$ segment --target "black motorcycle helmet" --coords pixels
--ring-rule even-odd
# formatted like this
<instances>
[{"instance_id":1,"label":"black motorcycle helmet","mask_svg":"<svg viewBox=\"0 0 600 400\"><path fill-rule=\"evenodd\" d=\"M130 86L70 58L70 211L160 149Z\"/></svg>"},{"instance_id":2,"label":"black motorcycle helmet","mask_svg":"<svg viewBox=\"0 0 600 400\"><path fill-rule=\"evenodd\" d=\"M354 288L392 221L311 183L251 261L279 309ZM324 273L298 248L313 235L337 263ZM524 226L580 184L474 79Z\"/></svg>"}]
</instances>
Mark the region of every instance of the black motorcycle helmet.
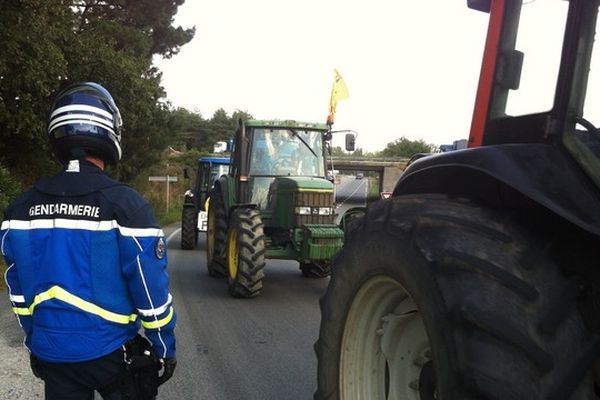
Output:
<instances>
[{"instance_id":1,"label":"black motorcycle helmet","mask_svg":"<svg viewBox=\"0 0 600 400\"><path fill-rule=\"evenodd\" d=\"M65 164L72 159L78 159L90 155L99 157L107 164L115 164L121 159L121 138L122 120L118 109L110 93L99 84L91 82L77 82L66 87L58 93L50 109L48 121L48 136L54 152L60 161Z\"/></svg>"}]
</instances>

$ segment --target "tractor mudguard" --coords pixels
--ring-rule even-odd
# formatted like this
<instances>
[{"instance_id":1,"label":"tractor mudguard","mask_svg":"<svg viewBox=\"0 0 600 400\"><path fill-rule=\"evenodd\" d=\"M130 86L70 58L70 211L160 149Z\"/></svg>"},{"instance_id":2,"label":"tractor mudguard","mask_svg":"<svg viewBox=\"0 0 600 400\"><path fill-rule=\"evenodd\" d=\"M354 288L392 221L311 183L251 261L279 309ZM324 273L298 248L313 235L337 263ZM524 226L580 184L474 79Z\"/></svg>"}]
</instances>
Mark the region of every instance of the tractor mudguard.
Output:
<instances>
[{"instance_id":1,"label":"tractor mudguard","mask_svg":"<svg viewBox=\"0 0 600 400\"><path fill-rule=\"evenodd\" d=\"M442 193L472 198L490 205L513 205L518 207L531 206L531 201L545 208L561 218L596 236L600 236L600 191L567 153L554 146L545 144L504 144L474 148L438 154L422 158L410 165L399 180L393 192L393 196L415 193Z\"/></svg>"},{"instance_id":2,"label":"tractor mudguard","mask_svg":"<svg viewBox=\"0 0 600 400\"><path fill-rule=\"evenodd\" d=\"M221 195L224 202L225 207L224 208L227 218L229 217L229 209L231 205L230 188L230 178L222 176L215 183L212 191L218 191Z\"/></svg>"}]
</instances>

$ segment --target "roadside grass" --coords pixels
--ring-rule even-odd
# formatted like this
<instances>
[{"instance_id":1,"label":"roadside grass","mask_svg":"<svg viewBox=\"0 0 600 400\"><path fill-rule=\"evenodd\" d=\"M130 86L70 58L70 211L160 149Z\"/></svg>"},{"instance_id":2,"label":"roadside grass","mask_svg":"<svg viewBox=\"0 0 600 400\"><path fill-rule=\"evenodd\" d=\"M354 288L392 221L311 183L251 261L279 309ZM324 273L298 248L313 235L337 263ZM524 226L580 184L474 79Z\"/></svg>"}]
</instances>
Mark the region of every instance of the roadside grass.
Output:
<instances>
[{"instance_id":1,"label":"roadside grass","mask_svg":"<svg viewBox=\"0 0 600 400\"><path fill-rule=\"evenodd\" d=\"M171 209L170 209L168 213L167 212L157 213L157 217L159 224L162 228L173 223L180 221L181 215L181 207L175 207Z\"/></svg>"}]
</instances>

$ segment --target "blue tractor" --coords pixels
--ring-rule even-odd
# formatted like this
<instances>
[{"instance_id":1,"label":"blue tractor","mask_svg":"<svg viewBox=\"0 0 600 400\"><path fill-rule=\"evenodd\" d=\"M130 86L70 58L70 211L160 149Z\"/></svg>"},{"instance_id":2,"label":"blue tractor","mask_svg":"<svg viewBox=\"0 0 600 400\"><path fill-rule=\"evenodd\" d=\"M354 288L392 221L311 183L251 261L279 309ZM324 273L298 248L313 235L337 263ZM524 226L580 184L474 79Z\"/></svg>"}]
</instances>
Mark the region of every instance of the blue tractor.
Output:
<instances>
[{"instance_id":1,"label":"blue tractor","mask_svg":"<svg viewBox=\"0 0 600 400\"><path fill-rule=\"evenodd\" d=\"M197 243L199 232L207 232L207 214L209 203L209 193L213 186L215 181L221 176L227 174L229 170L230 158L228 157L205 156L199 158L194 186L185 192L181 221L181 249L194 249ZM190 178L186 168L184 172L185 177Z\"/></svg>"}]
</instances>

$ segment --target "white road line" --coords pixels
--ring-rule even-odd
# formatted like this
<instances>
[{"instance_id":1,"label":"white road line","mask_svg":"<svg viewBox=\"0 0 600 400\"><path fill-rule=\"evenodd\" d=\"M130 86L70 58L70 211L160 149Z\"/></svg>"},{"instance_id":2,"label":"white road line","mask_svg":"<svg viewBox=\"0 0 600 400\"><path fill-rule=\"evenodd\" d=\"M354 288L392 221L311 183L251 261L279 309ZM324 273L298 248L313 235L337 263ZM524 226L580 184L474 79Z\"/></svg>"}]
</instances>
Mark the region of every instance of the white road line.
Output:
<instances>
[{"instance_id":1,"label":"white road line","mask_svg":"<svg viewBox=\"0 0 600 400\"><path fill-rule=\"evenodd\" d=\"M176 230L167 237L166 242L169 243L169 242L174 236L180 232L181 228L177 228Z\"/></svg>"}]
</instances>

